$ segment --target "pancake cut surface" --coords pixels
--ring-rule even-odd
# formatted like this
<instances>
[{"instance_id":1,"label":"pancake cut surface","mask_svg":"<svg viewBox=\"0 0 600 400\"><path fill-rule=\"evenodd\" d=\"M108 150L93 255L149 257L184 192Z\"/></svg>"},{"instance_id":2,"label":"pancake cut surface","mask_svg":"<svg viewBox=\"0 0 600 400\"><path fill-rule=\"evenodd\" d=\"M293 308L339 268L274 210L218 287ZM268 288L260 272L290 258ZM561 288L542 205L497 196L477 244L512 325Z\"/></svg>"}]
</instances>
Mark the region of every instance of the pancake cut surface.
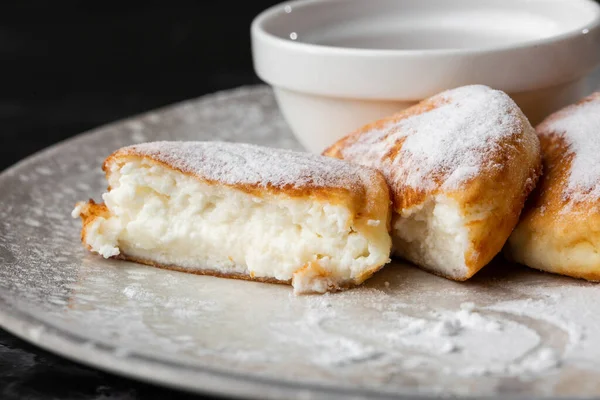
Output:
<instances>
[{"instance_id":1,"label":"pancake cut surface","mask_svg":"<svg viewBox=\"0 0 600 400\"><path fill-rule=\"evenodd\" d=\"M343 138L326 150L323 154L378 169L385 177L390 187L394 211L392 225L393 253L435 273L454 280L466 280L488 263L502 248L517 222L527 196L535 186L541 172L540 144L534 130L518 106L503 92L481 85L472 85L442 92L392 116L367 125Z\"/></svg>"},{"instance_id":2,"label":"pancake cut surface","mask_svg":"<svg viewBox=\"0 0 600 400\"><path fill-rule=\"evenodd\" d=\"M112 257L188 272L269 282L291 283L297 293L333 291L360 284L389 261L391 239L388 231L391 217L389 193L384 178L375 170L317 155L251 145L221 142L154 142L122 148L108 157L103 165L109 188L100 204L91 201L78 203L72 215L83 220L82 241L88 249L107 258Z\"/></svg>"}]
</instances>

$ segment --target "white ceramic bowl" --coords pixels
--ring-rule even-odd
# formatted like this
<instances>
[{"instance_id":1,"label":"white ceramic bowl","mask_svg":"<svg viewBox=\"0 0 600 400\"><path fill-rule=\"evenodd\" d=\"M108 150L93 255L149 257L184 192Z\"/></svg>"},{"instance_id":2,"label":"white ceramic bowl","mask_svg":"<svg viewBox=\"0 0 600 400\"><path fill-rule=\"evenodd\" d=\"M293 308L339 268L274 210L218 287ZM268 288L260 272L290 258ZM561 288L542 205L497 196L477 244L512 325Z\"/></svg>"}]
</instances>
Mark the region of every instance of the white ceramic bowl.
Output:
<instances>
[{"instance_id":1,"label":"white ceramic bowl","mask_svg":"<svg viewBox=\"0 0 600 400\"><path fill-rule=\"evenodd\" d=\"M534 124L553 111L586 95L585 77L600 63L600 6L590 0L301 0L280 4L265 11L254 19L251 30L254 65L259 77L273 86L280 109L300 142L310 151L319 152L344 135L364 124L388 115L441 91L468 84L485 84L509 93Z\"/></svg>"}]
</instances>

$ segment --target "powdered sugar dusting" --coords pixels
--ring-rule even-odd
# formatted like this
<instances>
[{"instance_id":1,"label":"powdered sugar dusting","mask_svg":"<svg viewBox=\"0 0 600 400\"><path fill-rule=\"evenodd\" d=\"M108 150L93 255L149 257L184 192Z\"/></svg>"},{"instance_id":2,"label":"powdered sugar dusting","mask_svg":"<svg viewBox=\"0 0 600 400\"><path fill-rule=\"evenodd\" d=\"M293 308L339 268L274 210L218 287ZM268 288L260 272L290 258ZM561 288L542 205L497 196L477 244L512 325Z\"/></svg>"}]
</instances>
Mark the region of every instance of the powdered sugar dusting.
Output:
<instances>
[{"instance_id":1,"label":"powdered sugar dusting","mask_svg":"<svg viewBox=\"0 0 600 400\"><path fill-rule=\"evenodd\" d=\"M215 382L214 391L230 397L252 382L265 382L263 391L252 396L262 398L275 391L288 398L330 398L451 397L594 398L600 396L600 293L599 285L515 266L500 259L466 283L456 283L395 261L354 290L322 296L294 296L288 287L186 274L95 257L80 247L79 224L67 217L74 203L90 193L103 193L106 183L97 166L112 150L134 143L131 126L119 123L59 145L0 175L0 184L11 189L0 192L0 312L2 323L22 331L23 336L53 348L71 348L69 355L82 361L94 359L109 369L119 368L141 378L204 393ZM215 95L136 119L148 140L242 140L279 147L300 148L279 114L271 89L260 87ZM44 165L54 173L46 176L35 169ZM40 226L24 222L28 217L36 220ZM88 183L92 189L77 186L78 181Z\"/></svg>"},{"instance_id":2,"label":"powdered sugar dusting","mask_svg":"<svg viewBox=\"0 0 600 400\"><path fill-rule=\"evenodd\" d=\"M345 157L364 164L380 168L389 180L400 181L409 186L425 190L433 190L441 181L441 186L448 189L456 188L478 174L489 163L490 155L501 151L502 142L520 133L524 129L520 111L510 97L504 93L482 85L471 85L443 92L429 100L438 107L426 112L390 122L381 129L362 134L357 142L341 152ZM387 154L391 146L403 141L402 147L395 157L381 157Z\"/></svg>"},{"instance_id":3,"label":"powdered sugar dusting","mask_svg":"<svg viewBox=\"0 0 600 400\"><path fill-rule=\"evenodd\" d=\"M419 301L410 300L420 289L407 296L408 303L396 302L394 296L378 290L362 288L360 292L336 294L305 299L304 313L291 321L269 324L276 339L298 346L307 343L314 347L313 359L318 365L332 367L369 365L373 368L389 365L401 365L404 375L423 369L434 375L440 372L445 375L466 378L489 376L531 377L558 369L564 363L564 353L581 345L581 336L571 333L578 325L563 322L559 309L552 304L561 296L547 300L533 300L516 301L510 304L502 302L482 306L470 301L463 302L456 307L431 307L431 302L418 305ZM537 320L546 321L538 328L529 314L534 314ZM355 318L359 316L369 321L363 324ZM295 357L294 346L290 346L290 356ZM561 338L568 334L567 344ZM357 313L355 308L364 308Z\"/></svg>"},{"instance_id":4,"label":"powdered sugar dusting","mask_svg":"<svg viewBox=\"0 0 600 400\"><path fill-rule=\"evenodd\" d=\"M294 188L316 187L321 188L353 188L371 180L377 172L364 167L340 160L313 154L240 143L221 142L217 141L205 142L160 141L135 145L122 149L123 152L130 152L149 157L168 164L185 172L191 173L204 179L218 182L229 185L255 185L263 187Z\"/></svg>"},{"instance_id":5,"label":"powdered sugar dusting","mask_svg":"<svg viewBox=\"0 0 600 400\"><path fill-rule=\"evenodd\" d=\"M582 103L570 106L553 115L545 122L540 125L538 131L539 135L558 135L564 139L573 155L569 177L565 191L571 199L576 201L595 200L600 199L600 91L584 99Z\"/></svg>"}]
</instances>

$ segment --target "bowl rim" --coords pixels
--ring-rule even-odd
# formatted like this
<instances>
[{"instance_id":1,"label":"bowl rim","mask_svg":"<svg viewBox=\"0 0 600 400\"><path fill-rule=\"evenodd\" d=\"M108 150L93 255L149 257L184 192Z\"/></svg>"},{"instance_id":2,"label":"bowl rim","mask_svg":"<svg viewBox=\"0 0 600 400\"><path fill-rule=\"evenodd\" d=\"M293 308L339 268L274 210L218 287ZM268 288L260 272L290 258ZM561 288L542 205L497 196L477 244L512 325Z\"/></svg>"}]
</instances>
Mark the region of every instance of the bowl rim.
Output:
<instances>
[{"instance_id":1,"label":"bowl rim","mask_svg":"<svg viewBox=\"0 0 600 400\"><path fill-rule=\"evenodd\" d=\"M276 88L307 94L349 99L399 101L419 101L447 89L470 84L483 84L511 94L529 92L574 82L581 79L600 64L600 5L591 0L568 0L570 4L577 3L594 11L592 18L577 28L544 38L485 48L449 49L366 49L329 46L301 42L276 35L266 30L266 23L289 15L286 7L305 7L317 4L337 4L347 0L294 0L281 3L266 9L253 20L250 31L254 70L260 79ZM537 4L554 3L561 0L536 0Z\"/></svg>"},{"instance_id":2,"label":"bowl rim","mask_svg":"<svg viewBox=\"0 0 600 400\"><path fill-rule=\"evenodd\" d=\"M529 48L553 44L584 36L600 28L600 4L592 0L569 0L570 5L576 2L580 4L586 4L595 10L595 15L591 22L562 33L542 38L522 41L516 43L481 47L438 49L372 49L356 47L343 47L309 43L283 38L268 32L263 25L268 21L289 14L285 12L286 7L309 7L316 4L339 3L341 0L293 0L283 2L272 6L259 13L253 20L251 24L251 34L258 39L263 40L272 45L292 50L301 51L315 55L322 54L356 56L383 56L387 57L394 56L402 56L441 55L445 56L452 55L465 55L482 54ZM537 0L541 4L545 2L549 3L556 0Z\"/></svg>"}]
</instances>

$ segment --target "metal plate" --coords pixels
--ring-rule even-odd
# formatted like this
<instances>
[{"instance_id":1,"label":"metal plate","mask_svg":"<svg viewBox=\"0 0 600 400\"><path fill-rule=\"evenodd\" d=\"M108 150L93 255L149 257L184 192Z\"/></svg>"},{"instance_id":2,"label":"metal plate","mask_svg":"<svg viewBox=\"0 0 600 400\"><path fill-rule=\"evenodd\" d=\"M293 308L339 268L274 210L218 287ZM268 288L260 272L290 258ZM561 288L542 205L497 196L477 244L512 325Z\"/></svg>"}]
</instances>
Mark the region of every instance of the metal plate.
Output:
<instances>
[{"instance_id":1,"label":"metal plate","mask_svg":"<svg viewBox=\"0 0 600 400\"><path fill-rule=\"evenodd\" d=\"M261 86L220 93L110 125L57 145L22 162L0 175L0 326L37 345L70 358L116 373L190 390L236 396L266 398L387 398L446 395L497 396L600 396L600 286L510 265L500 258L469 282L457 284L394 261L360 288L333 295L295 297L290 287L191 275L100 258L86 252L79 243L80 222L69 217L74 203L91 196L98 200L106 185L100 167L105 156L123 145L150 140L229 140L300 149L280 116L270 89Z\"/></svg>"}]
</instances>

